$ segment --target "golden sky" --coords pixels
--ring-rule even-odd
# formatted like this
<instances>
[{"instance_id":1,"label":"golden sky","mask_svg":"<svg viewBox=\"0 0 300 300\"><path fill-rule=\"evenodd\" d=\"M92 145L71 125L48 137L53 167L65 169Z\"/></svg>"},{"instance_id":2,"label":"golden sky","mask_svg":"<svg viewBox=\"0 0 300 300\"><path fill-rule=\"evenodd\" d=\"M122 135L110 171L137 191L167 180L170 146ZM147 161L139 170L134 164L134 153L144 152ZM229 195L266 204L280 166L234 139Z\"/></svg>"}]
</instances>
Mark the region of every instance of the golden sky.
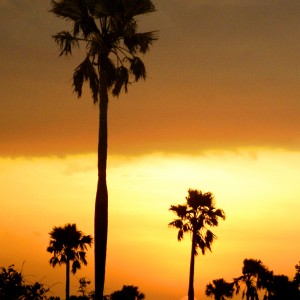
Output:
<instances>
[{"instance_id":1,"label":"golden sky","mask_svg":"<svg viewBox=\"0 0 300 300\"><path fill-rule=\"evenodd\" d=\"M158 12L141 20L141 27L147 30L158 29L161 37L145 58L148 75L147 81L130 86L128 94L110 99L109 116L109 162L110 228L106 292L118 289L124 284L137 284L150 300L178 300L186 294L189 258L189 236L180 245L176 240L176 230L166 227L173 217L168 209L171 204L183 203L188 188L196 188L215 193L218 207L224 209L228 217L216 230L219 238L213 246L213 253L197 257L195 291L197 296L201 298L205 284L219 276L229 280L241 272L242 260L247 257L260 259L275 272L293 276L295 265L299 260L300 233L299 229L300 129L300 5L298 1L216 0L162 0L155 1ZM57 48L50 36L67 28L63 22L48 13L51 1L29 0L0 0L0 88L1 92L0 131L1 233L0 261L3 266L14 262L19 268L25 259L24 273L33 274L47 283L63 282L52 287L54 292L63 290L64 270L50 268L46 251L49 232L53 226L74 222L87 234L93 231L93 206L96 183L96 155L98 120L98 108L93 105L87 89L79 101L72 91L72 72L79 62L80 54L70 58L59 58ZM92 277L92 249L89 254L89 266L77 275ZM76 276L71 282L76 293Z\"/></svg>"}]
</instances>

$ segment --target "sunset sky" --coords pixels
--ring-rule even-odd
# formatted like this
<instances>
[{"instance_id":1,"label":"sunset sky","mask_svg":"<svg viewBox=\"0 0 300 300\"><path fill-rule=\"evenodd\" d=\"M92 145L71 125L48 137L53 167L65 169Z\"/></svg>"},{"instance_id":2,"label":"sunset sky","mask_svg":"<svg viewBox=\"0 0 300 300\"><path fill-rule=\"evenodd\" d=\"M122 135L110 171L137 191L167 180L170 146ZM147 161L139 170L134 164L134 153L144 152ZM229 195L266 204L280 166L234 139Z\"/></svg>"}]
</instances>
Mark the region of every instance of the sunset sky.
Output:
<instances>
[{"instance_id":1,"label":"sunset sky","mask_svg":"<svg viewBox=\"0 0 300 300\"><path fill-rule=\"evenodd\" d=\"M300 136L300 2L289 0L188 0L156 0L157 13L139 19L142 30L159 30L159 39L144 58L148 74L147 80L130 86L129 93L118 98L110 98L108 178L109 198L109 231L106 284L106 294L118 289L124 284L138 286L148 300L179 300L187 294L190 245L190 237L186 236L183 242L178 243L176 230L167 226L174 216L168 210L171 204L182 204L190 187L215 194L216 206L224 210L227 217L214 231L218 236L211 253L197 256L195 274L195 294L198 300L205 299L204 288L212 279L223 278L229 281L240 275L244 258L260 259L277 274L295 275L294 266L299 262L300 234ZM63 296L65 268L51 268L48 262L50 257L46 250L49 239L48 233L53 226L75 223L85 234L93 234L93 215L97 175L96 164L98 109L92 102L87 88L79 101L72 90L72 74L81 57L80 50L71 58L58 58L59 51L50 36L69 27L49 12L50 0L0 0L0 86L1 96L0 125L0 178L1 190L0 239L0 266L14 265L20 270L24 261L23 272L29 281L39 280L50 286L53 294ZM93 249L88 252L89 265L72 277L72 294L78 290L78 278L85 276L93 280Z\"/></svg>"}]
</instances>

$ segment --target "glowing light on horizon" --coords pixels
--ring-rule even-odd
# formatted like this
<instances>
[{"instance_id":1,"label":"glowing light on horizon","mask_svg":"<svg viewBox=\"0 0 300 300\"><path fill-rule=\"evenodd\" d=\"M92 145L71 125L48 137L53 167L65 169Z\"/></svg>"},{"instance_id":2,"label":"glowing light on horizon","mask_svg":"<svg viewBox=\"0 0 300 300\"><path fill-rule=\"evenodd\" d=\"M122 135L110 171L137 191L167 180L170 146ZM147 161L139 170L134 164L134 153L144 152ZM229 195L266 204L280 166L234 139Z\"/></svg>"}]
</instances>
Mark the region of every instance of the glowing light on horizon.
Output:
<instances>
[{"instance_id":1,"label":"glowing light on horizon","mask_svg":"<svg viewBox=\"0 0 300 300\"><path fill-rule=\"evenodd\" d=\"M298 217L300 191L297 186L300 175L300 152L295 152L258 149L254 153L253 149L234 152L212 152L196 156L155 154L137 157L109 157L108 181L109 189L109 238L107 264L107 291L118 290L124 284L136 284L150 299L153 292L175 284L177 288L163 299L170 300L186 293L190 247L190 241L187 236L181 244L176 241L176 231L168 228L167 224L172 220L173 216L168 210L171 204L179 204L184 202L188 188L196 188L214 193L217 207L223 208L228 218L213 230L219 238L214 244L212 253L197 257L195 273L197 282L201 282L201 286L195 286L195 293L199 296L203 294L205 284L219 276L229 280L240 272L242 260L247 257L259 258L268 266L276 272L292 275L293 267L298 261L300 242L299 236L300 221ZM82 231L89 234L93 232L93 220L94 198L96 187L96 156L91 154L56 158L6 159L0 157L0 173L3 215L0 221L0 238L6 241L7 247L1 249L0 258L3 263L21 263L25 260L30 273L43 277L47 272L49 282L64 281L64 269L51 269L48 263L49 258L45 250L48 242L48 233L54 225L62 225L68 222L75 222ZM89 265L81 271L83 275L93 279L93 252L89 250L88 257ZM288 260L281 260L282 251L289 251ZM75 277L72 287L76 289ZM63 285L56 287L63 290ZM284 245L277 241L284 241ZM38 274L42 270L46 273Z\"/></svg>"}]
</instances>

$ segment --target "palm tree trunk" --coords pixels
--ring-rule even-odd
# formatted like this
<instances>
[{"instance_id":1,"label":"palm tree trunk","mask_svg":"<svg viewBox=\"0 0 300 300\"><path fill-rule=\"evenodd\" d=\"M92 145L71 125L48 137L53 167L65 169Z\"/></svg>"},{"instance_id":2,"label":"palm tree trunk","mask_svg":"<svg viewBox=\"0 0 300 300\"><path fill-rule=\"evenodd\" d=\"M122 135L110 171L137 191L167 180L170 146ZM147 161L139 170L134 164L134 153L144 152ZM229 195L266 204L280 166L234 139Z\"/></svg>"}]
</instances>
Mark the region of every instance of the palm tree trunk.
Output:
<instances>
[{"instance_id":1,"label":"palm tree trunk","mask_svg":"<svg viewBox=\"0 0 300 300\"><path fill-rule=\"evenodd\" d=\"M66 264L66 300L69 300L70 292L70 263L69 259L67 259Z\"/></svg>"},{"instance_id":2,"label":"palm tree trunk","mask_svg":"<svg viewBox=\"0 0 300 300\"><path fill-rule=\"evenodd\" d=\"M195 235L193 231L192 238L191 256L190 264L189 281L188 296L188 300L194 300L194 274L195 256L195 248L196 244L195 241Z\"/></svg>"},{"instance_id":3,"label":"palm tree trunk","mask_svg":"<svg viewBox=\"0 0 300 300\"><path fill-rule=\"evenodd\" d=\"M107 245L108 217L108 195L106 178L107 156L107 122L108 100L108 93L106 75L104 68L100 68L100 92L99 90L100 98L99 107L100 111L99 116L99 128L98 151L98 180L95 207L94 229L95 273L95 300L103 300L105 276L106 253Z\"/></svg>"}]
</instances>

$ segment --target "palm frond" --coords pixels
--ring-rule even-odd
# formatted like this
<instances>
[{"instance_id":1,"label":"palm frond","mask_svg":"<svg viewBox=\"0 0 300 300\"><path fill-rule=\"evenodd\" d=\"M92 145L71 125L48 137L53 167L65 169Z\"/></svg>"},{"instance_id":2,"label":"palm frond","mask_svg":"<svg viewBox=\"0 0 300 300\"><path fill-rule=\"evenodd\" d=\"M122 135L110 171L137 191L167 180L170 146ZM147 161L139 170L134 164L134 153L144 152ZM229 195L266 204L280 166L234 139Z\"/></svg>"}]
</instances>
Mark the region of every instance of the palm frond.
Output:
<instances>
[{"instance_id":1,"label":"palm frond","mask_svg":"<svg viewBox=\"0 0 300 300\"><path fill-rule=\"evenodd\" d=\"M205 242L207 246L207 247L211 252L211 245L216 238L216 234L215 236L210 230L207 230L206 233L205 238Z\"/></svg>"},{"instance_id":2,"label":"palm frond","mask_svg":"<svg viewBox=\"0 0 300 300\"><path fill-rule=\"evenodd\" d=\"M78 41L71 33L66 31L63 31L53 36L53 38L58 45L61 51L59 56L72 54L72 48L75 46L79 47Z\"/></svg>"},{"instance_id":3,"label":"palm frond","mask_svg":"<svg viewBox=\"0 0 300 300\"><path fill-rule=\"evenodd\" d=\"M171 205L171 208L170 206L169 210L174 212L179 218L185 219L186 217L187 210L187 206L185 205Z\"/></svg>"},{"instance_id":4,"label":"palm frond","mask_svg":"<svg viewBox=\"0 0 300 300\"><path fill-rule=\"evenodd\" d=\"M47 252L51 253L55 251L54 250L53 246L48 246L47 248Z\"/></svg>"},{"instance_id":5,"label":"palm frond","mask_svg":"<svg viewBox=\"0 0 300 300\"><path fill-rule=\"evenodd\" d=\"M82 248L87 249L87 245L91 246L91 245L93 241L93 239L91 235L84 235L80 240L80 247L84 247Z\"/></svg>"},{"instance_id":6,"label":"palm frond","mask_svg":"<svg viewBox=\"0 0 300 300\"><path fill-rule=\"evenodd\" d=\"M59 258L55 256L51 258L49 262L51 265L51 266L55 267L58 263L60 266L61 263L59 259L57 259Z\"/></svg>"},{"instance_id":7,"label":"palm frond","mask_svg":"<svg viewBox=\"0 0 300 300\"><path fill-rule=\"evenodd\" d=\"M114 96L118 96L120 93L123 86L124 86L125 91L127 94L128 89L129 77L129 73L127 68L123 66L121 66L116 69L116 74L114 86L112 93Z\"/></svg>"},{"instance_id":8,"label":"palm frond","mask_svg":"<svg viewBox=\"0 0 300 300\"><path fill-rule=\"evenodd\" d=\"M205 250L206 246L205 242L200 234L196 233L194 237L195 241L195 255L198 255L197 248L200 248L202 253L203 254L204 254L206 249Z\"/></svg>"},{"instance_id":9,"label":"palm frond","mask_svg":"<svg viewBox=\"0 0 300 300\"><path fill-rule=\"evenodd\" d=\"M74 23L74 29L73 27L74 36L78 35L80 31L82 31L82 35L86 38L91 34L99 31L96 24L94 19L89 13L89 7L85 1L79 0L62 0L58 2L53 0L52 1L52 9L49 11L56 15L63 18L67 20L72 20Z\"/></svg>"},{"instance_id":10,"label":"palm frond","mask_svg":"<svg viewBox=\"0 0 300 300\"><path fill-rule=\"evenodd\" d=\"M224 221L226 217L225 215L225 212L221 209L216 209L215 211L215 215L223 219Z\"/></svg>"},{"instance_id":11,"label":"palm frond","mask_svg":"<svg viewBox=\"0 0 300 300\"><path fill-rule=\"evenodd\" d=\"M177 237L178 241L181 241L182 240L184 235L184 231L181 229L179 229Z\"/></svg>"},{"instance_id":12,"label":"palm frond","mask_svg":"<svg viewBox=\"0 0 300 300\"><path fill-rule=\"evenodd\" d=\"M124 10L124 15L128 18L132 18L138 15L147 14L156 11L155 6L151 0L123 0Z\"/></svg>"},{"instance_id":13,"label":"palm frond","mask_svg":"<svg viewBox=\"0 0 300 300\"><path fill-rule=\"evenodd\" d=\"M97 57L99 54L104 53L107 51L107 45L106 45L102 35L94 35L89 41L87 45L88 51L88 55L91 57Z\"/></svg>"},{"instance_id":14,"label":"palm frond","mask_svg":"<svg viewBox=\"0 0 300 300\"><path fill-rule=\"evenodd\" d=\"M139 52L143 54L145 54L149 49L153 42L158 39L157 35L157 31L149 31L151 32L137 33L133 34L125 32L124 39L124 43L131 53L135 53Z\"/></svg>"},{"instance_id":15,"label":"palm frond","mask_svg":"<svg viewBox=\"0 0 300 300\"><path fill-rule=\"evenodd\" d=\"M140 58L139 57L135 57L131 59L129 59L130 63L130 71L133 75L135 79L135 81L138 81L140 78L145 79L146 77L146 69L144 64Z\"/></svg>"},{"instance_id":16,"label":"palm frond","mask_svg":"<svg viewBox=\"0 0 300 300\"><path fill-rule=\"evenodd\" d=\"M108 0L103 0L101 1L97 1L94 8L93 15L97 18L109 17L113 15L113 9L112 2L114 1Z\"/></svg>"},{"instance_id":17,"label":"palm frond","mask_svg":"<svg viewBox=\"0 0 300 300\"><path fill-rule=\"evenodd\" d=\"M74 260L72 264L71 272L74 274L75 274L77 270L81 268L81 265L79 261L78 260Z\"/></svg>"},{"instance_id":18,"label":"palm frond","mask_svg":"<svg viewBox=\"0 0 300 300\"><path fill-rule=\"evenodd\" d=\"M52 9L50 9L50 12L54 13L56 16L61 17L67 20L71 20L76 21L79 17L80 19L80 8L78 4L79 4L77 0L62 0L58 1L52 0L51 3Z\"/></svg>"},{"instance_id":19,"label":"palm frond","mask_svg":"<svg viewBox=\"0 0 300 300\"><path fill-rule=\"evenodd\" d=\"M89 58L88 56L75 70L73 77L73 82L74 90L80 98L82 94L82 88L84 81L89 81L89 85L91 90L94 102L95 104L98 100L99 80L95 69L92 63Z\"/></svg>"},{"instance_id":20,"label":"palm frond","mask_svg":"<svg viewBox=\"0 0 300 300\"><path fill-rule=\"evenodd\" d=\"M77 251L76 254L76 259L80 262L81 262L85 265L87 265L86 254L86 252L84 251Z\"/></svg>"},{"instance_id":21,"label":"palm frond","mask_svg":"<svg viewBox=\"0 0 300 300\"><path fill-rule=\"evenodd\" d=\"M183 224L182 228L183 230L183 232L189 232L190 231L191 232L193 228L193 227L189 222L185 222L187 223Z\"/></svg>"},{"instance_id":22,"label":"palm frond","mask_svg":"<svg viewBox=\"0 0 300 300\"><path fill-rule=\"evenodd\" d=\"M180 229L183 227L183 223L182 220L178 219L175 220L169 223L169 227L170 226Z\"/></svg>"}]
</instances>

